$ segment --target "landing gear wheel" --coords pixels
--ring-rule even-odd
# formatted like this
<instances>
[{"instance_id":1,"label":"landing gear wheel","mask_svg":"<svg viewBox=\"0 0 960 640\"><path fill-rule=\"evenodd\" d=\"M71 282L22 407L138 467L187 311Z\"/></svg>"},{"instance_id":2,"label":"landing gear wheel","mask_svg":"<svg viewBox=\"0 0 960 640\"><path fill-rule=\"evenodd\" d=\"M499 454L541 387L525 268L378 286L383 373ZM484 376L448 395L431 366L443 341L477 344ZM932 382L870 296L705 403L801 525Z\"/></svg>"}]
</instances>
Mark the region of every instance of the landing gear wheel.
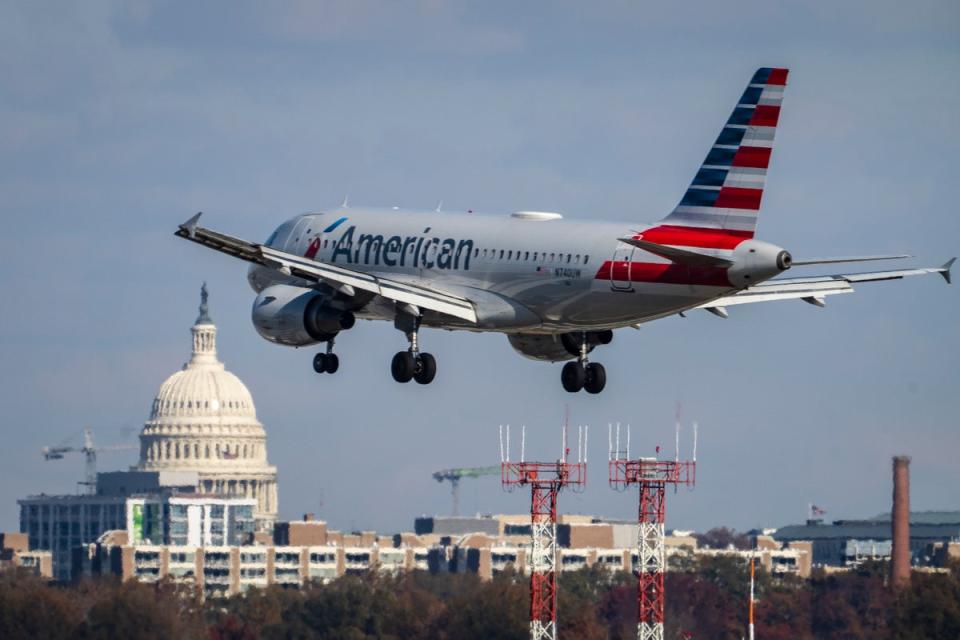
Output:
<instances>
[{"instance_id":1,"label":"landing gear wheel","mask_svg":"<svg viewBox=\"0 0 960 640\"><path fill-rule=\"evenodd\" d=\"M407 351L402 351L395 354L391 363L391 372L395 381L402 383L407 383L413 378L416 368L416 362L413 354Z\"/></svg>"},{"instance_id":2,"label":"landing gear wheel","mask_svg":"<svg viewBox=\"0 0 960 640\"><path fill-rule=\"evenodd\" d=\"M319 374L327 371L327 355L323 353L317 353L313 359L313 367L315 372Z\"/></svg>"},{"instance_id":3,"label":"landing gear wheel","mask_svg":"<svg viewBox=\"0 0 960 640\"><path fill-rule=\"evenodd\" d=\"M426 353L420 353L417 362L416 371L414 375L414 380L418 383L422 385L430 384L436 376L436 361L432 354Z\"/></svg>"},{"instance_id":4,"label":"landing gear wheel","mask_svg":"<svg viewBox=\"0 0 960 640\"><path fill-rule=\"evenodd\" d=\"M605 388L606 380L605 368L600 363L589 363L585 369L585 376L584 389L591 394L598 394Z\"/></svg>"},{"instance_id":5,"label":"landing gear wheel","mask_svg":"<svg viewBox=\"0 0 960 640\"><path fill-rule=\"evenodd\" d=\"M584 386L586 376L584 368L579 362L567 362L562 369L561 379L563 387L567 392L574 393L579 392Z\"/></svg>"},{"instance_id":6,"label":"landing gear wheel","mask_svg":"<svg viewBox=\"0 0 960 640\"><path fill-rule=\"evenodd\" d=\"M330 374L334 373L338 370L339 366L339 359L337 355L333 353L329 353L331 354L326 354L326 372Z\"/></svg>"}]
</instances>

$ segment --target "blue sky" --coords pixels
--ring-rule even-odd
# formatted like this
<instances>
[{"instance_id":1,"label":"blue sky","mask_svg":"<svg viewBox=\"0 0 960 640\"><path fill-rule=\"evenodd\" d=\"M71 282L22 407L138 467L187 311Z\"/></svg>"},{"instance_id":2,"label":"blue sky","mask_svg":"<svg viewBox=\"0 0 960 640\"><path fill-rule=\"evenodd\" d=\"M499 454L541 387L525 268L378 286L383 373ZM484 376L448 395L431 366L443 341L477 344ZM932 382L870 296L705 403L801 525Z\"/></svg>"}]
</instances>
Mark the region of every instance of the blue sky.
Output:
<instances>
[{"instance_id":1,"label":"blue sky","mask_svg":"<svg viewBox=\"0 0 960 640\"><path fill-rule=\"evenodd\" d=\"M555 210L575 219L655 220L673 208L755 67L792 68L761 215L760 238L788 247L796 257L907 251L918 264L937 265L960 252L960 224L954 200L960 145L960 10L955 3L692 3L679 10L636 3L360 2L56 3L2 2L0 15L0 210L7 236L0 279L6 302L0 315L0 404L4 409L0 470L0 529L17 527L16 498L33 492L71 492L84 469L80 457L44 463L38 451L92 426L101 443L134 442L159 384L186 360L200 281L208 281L222 360L248 384L269 435L269 459L280 468L281 516L317 511L336 528L408 529L415 515L449 510L449 491L429 477L436 468L497 463L497 424L527 424L529 454L555 457L565 403L574 422L592 425L590 487L561 501L566 511L630 518L636 501L606 488L606 423L632 423L635 450L672 442L675 405L701 424L699 487L669 499L668 527L773 526L799 521L812 500L834 517L868 516L889 508L891 454L912 454L914 508L959 508L958 292L935 277L859 286L856 295L832 298L825 310L795 302L735 308L726 322L703 312L618 332L613 344L594 353L611 379L603 395L565 394L559 385L559 368L519 358L502 336L424 331L422 340L439 361L438 379L429 387L394 384L388 359L406 343L389 324L361 323L338 341L342 372L318 378L310 369L311 350L286 350L261 341L250 324L245 266L172 237L177 224L202 209L210 225L249 239L262 239L282 220L301 211L337 205L346 193L357 204L488 211ZM464 511L524 511L527 502L490 478L463 484ZM133 453L102 454L100 470L129 466Z\"/></svg>"}]
</instances>

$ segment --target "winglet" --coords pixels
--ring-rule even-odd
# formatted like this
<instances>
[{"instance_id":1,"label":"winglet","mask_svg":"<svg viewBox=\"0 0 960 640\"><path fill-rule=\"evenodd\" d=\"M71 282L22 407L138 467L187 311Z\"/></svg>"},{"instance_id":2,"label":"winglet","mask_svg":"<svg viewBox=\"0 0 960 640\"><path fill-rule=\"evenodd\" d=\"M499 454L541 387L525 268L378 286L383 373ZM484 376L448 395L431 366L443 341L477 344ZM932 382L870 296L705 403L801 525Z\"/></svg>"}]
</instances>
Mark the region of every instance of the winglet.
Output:
<instances>
[{"instance_id":1,"label":"winglet","mask_svg":"<svg viewBox=\"0 0 960 640\"><path fill-rule=\"evenodd\" d=\"M957 257L952 258L943 265L938 272L945 280L948 284L952 284L951 273L951 269Z\"/></svg>"},{"instance_id":2,"label":"winglet","mask_svg":"<svg viewBox=\"0 0 960 640\"><path fill-rule=\"evenodd\" d=\"M192 240L195 236L195 232L197 227L197 224L203 212L199 212L187 221L179 226L179 228L187 233Z\"/></svg>"}]
</instances>

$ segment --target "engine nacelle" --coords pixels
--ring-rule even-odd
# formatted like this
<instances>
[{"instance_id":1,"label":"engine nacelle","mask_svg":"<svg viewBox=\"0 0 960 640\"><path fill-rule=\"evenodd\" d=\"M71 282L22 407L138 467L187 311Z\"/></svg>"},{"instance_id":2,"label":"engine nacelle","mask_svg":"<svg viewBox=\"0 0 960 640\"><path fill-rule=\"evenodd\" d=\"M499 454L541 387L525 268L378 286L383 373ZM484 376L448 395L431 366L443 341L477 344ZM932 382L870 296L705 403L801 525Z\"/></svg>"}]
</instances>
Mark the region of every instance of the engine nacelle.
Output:
<instances>
[{"instance_id":1,"label":"engine nacelle","mask_svg":"<svg viewBox=\"0 0 960 640\"><path fill-rule=\"evenodd\" d=\"M575 359L580 353L581 332L574 332L565 334L552 335L542 334L509 334L508 339L511 345L517 352L526 357L535 360L555 362ZM591 352L597 345L610 343L614 334L609 330L587 332L587 353Z\"/></svg>"},{"instance_id":2,"label":"engine nacelle","mask_svg":"<svg viewBox=\"0 0 960 640\"><path fill-rule=\"evenodd\" d=\"M255 299L252 310L252 322L258 333L266 340L288 346L304 346L330 340L341 330L352 328L355 322L355 315L350 311L330 307L330 298L312 289L279 284L265 288Z\"/></svg>"}]
</instances>

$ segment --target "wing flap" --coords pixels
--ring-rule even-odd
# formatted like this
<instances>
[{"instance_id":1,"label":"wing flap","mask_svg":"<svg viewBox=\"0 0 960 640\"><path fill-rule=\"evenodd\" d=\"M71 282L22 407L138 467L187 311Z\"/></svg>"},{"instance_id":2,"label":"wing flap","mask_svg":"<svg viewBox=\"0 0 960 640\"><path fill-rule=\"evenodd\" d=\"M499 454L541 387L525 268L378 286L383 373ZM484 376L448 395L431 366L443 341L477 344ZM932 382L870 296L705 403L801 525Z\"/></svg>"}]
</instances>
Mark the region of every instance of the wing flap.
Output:
<instances>
[{"instance_id":1,"label":"wing flap","mask_svg":"<svg viewBox=\"0 0 960 640\"><path fill-rule=\"evenodd\" d=\"M478 319L472 301L439 290L433 286L427 287L377 276L347 268L315 261L210 230L197 225L199 214L179 227L175 235L241 259L275 269L282 273L310 281L349 286L355 289L367 291L398 302L407 303L475 323Z\"/></svg>"},{"instance_id":2,"label":"wing flap","mask_svg":"<svg viewBox=\"0 0 960 640\"><path fill-rule=\"evenodd\" d=\"M811 283L785 283L779 286L755 286L732 295L723 297L702 305L698 308L708 309L761 302L792 299L819 298L830 295L853 293L854 289L848 282L842 281L835 282Z\"/></svg>"}]
</instances>

